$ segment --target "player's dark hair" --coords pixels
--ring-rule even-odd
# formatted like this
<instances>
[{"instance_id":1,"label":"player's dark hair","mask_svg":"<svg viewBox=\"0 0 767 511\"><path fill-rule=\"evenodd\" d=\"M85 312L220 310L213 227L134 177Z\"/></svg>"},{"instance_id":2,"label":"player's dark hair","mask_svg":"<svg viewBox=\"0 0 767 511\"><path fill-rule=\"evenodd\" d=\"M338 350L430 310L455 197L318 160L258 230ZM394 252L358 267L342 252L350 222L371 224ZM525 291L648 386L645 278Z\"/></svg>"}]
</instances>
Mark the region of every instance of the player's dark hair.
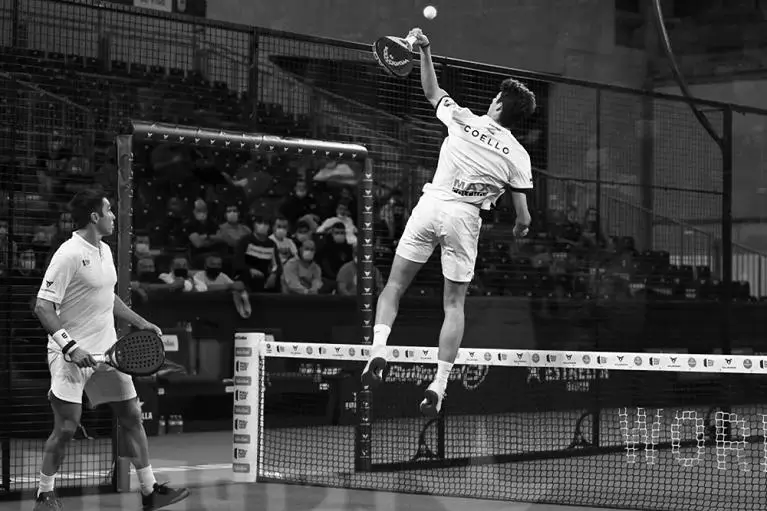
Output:
<instances>
[{"instance_id":1,"label":"player's dark hair","mask_svg":"<svg viewBox=\"0 0 767 511\"><path fill-rule=\"evenodd\" d=\"M506 128L510 128L514 127L529 117L535 112L536 106L536 101L534 93L528 89L525 85L518 81L511 78L507 78L502 82L500 87L501 95L500 100L502 104L502 110L500 114L499 123Z\"/></svg>"},{"instance_id":2,"label":"player's dark hair","mask_svg":"<svg viewBox=\"0 0 767 511\"><path fill-rule=\"evenodd\" d=\"M69 208L76 229L81 229L86 227L90 222L91 213L96 213L101 217L103 212L103 202L106 197L105 193L90 189L79 191L69 203Z\"/></svg>"}]
</instances>

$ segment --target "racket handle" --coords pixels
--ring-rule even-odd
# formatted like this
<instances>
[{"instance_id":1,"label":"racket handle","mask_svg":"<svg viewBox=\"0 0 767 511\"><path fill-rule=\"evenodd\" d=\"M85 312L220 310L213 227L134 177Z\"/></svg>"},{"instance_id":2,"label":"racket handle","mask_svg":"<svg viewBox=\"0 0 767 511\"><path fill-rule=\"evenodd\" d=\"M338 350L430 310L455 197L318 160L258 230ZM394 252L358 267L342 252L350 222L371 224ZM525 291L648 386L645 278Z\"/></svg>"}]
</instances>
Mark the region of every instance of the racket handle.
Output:
<instances>
[{"instance_id":1,"label":"racket handle","mask_svg":"<svg viewBox=\"0 0 767 511\"><path fill-rule=\"evenodd\" d=\"M413 46L416 42L417 41L416 37L410 35L406 37L405 40L408 44L411 51L413 50Z\"/></svg>"},{"instance_id":2,"label":"racket handle","mask_svg":"<svg viewBox=\"0 0 767 511\"><path fill-rule=\"evenodd\" d=\"M102 354L95 354L91 355L95 362L100 363L107 363L107 359L106 355Z\"/></svg>"}]
</instances>

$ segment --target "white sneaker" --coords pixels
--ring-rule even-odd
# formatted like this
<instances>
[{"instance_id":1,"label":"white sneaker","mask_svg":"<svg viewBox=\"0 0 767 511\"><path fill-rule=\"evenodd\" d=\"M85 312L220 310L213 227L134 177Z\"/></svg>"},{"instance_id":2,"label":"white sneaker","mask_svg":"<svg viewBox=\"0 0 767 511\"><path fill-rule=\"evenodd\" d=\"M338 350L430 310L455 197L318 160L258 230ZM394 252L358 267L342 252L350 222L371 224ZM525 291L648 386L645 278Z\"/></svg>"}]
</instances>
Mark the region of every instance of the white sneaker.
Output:
<instances>
[{"instance_id":1,"label":"white sneaker","mask_svg":"<svg viewBox=\"0 0 767 511\"><path fill-rule=\"evenodd\" d=\"M435 418L439 415L444 397L444 392L439 392L439 387L437 382L432 382L427 388L424 394L424 398L420 404L420 410L423 415L428 418Z\"/></svg>"},{"instance_id":2,"label":"white sneaker","mask_svg":"<svg viewBox=\"0 0 767 511\"><path fill-rule=\"evenodd\" d=\"M376 349L374 347L371 357L363 371L361 379L364 386L372 388L380 384L383 380L383 373L386 368L387 363L385 359L386 349L384 347Z\"/></svg>"}]
</instances>

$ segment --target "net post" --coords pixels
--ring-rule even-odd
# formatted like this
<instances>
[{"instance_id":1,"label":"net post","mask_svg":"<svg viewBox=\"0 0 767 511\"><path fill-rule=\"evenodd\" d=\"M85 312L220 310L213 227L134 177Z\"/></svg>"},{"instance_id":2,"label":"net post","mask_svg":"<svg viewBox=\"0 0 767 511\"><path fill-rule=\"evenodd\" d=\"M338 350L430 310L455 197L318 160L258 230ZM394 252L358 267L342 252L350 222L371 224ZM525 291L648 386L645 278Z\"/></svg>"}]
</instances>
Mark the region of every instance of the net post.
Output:
<instances>
[{"instance_id":1,"label":"net post","mask_svg":"<svg viewBox=\"0 0 767 511\"><path fill-rule=\"evenodd\" d=\"M264 381L263 354L262 347L267 336L261 332L236 332L234 340L234 353L233 384L234 388L233 405L232 476L235 482L256 483L259 471L263 458Z\"/></svg>"},{"instance_id":2,"label":"net post","mask_svg":"<svg viewBox=\"0 0 767 511\"><path fill-rule=\"evenodd\" d=\"M373 166L371 158L365 158L361 182L359 189L360 199L358 203L358 222L360 226L357 244L358 261L357 270L357 281L363 283L358 288L358 302L361 330L361 343L369 346L372 342L374 311L374 290L378 292L375 288L376 284L373 246L374 238L373 226L374 220L373 177Z\"/></svg>"},{"instance_id":3,"label":"net post","mask_svg":"<svg viewBox=\"0 0 767 511\"><path fill-rule=\"evenodd\" d=\"M372 393L368 387L366 387L357 394L357 400L356 407L358 420L355 433L355 471L360 472L372 472Z\"/></svg>"},{"instance_id":4,"label":"net post","mask_svg":"<svg viewBox=\"0 0 767 511\"><path fill-rule=\"evenodd\" d=\"M132 163L133 159L132 146L132 135L120 135L115 138L117 161L117 259L118 270L117 295L130 307L130 289L132 230L132 188L133 180ZM113 492L130 492L130 460L122 455L125 451L122 432L117 420L113 418L114 422L113 451L114 467L112 480ZM124 321L119 321L117 325L118 338L126 335L129 331L129 325Z\"/></svg>"},{"instance_id":5,"label":"net post","mask_svg":"<svg viewBox=\"0 0 767 511\"><path fill-rule=\"evenodd\" d=\"M733 289L732 290L733 278L732 215L733 195L733 108L729 106L724 109L723 116L723 131L721 139L722 165L722 183L721 226L722 232L721 243L722 271L721 280L723 287L723 302L721 312L721 346L723 354L731 354L730 328L731 324Z\"/></svg>"}]
</instances>

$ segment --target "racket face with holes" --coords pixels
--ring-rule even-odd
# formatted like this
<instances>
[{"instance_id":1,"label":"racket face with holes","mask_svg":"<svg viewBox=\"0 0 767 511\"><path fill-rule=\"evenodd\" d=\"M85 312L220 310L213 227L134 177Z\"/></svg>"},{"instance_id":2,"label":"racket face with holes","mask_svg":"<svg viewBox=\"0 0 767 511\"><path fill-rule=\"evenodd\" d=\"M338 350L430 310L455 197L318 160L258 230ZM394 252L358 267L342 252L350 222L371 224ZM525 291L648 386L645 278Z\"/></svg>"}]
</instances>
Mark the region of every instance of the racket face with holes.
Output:
<instances>
[{"instance_id":1,"label":"racket face with holes","mask_svg":"<svg viewBox=\"0 0 767 511\"><path fill-rule=\"evenodd\" d=\"M377 62L391 75L398 77L405 77L409 75L414 66L412 52L405 41L401 38L390 36L380 38L373 43L373 54Z\"/></svg>"},{"instance_id":2,"label":"racket face with holes","mask_svg":"<svg viewBox=\"0 0 767 511\"><path fill-rule=\"evenodd\" d=\"M113 367L126 374L133 376L148 376L157 372L165 362L165 352L162 339L152 331L136 331L124 336L106 352L106 358Z\"/></svg>"}]
</instances>

